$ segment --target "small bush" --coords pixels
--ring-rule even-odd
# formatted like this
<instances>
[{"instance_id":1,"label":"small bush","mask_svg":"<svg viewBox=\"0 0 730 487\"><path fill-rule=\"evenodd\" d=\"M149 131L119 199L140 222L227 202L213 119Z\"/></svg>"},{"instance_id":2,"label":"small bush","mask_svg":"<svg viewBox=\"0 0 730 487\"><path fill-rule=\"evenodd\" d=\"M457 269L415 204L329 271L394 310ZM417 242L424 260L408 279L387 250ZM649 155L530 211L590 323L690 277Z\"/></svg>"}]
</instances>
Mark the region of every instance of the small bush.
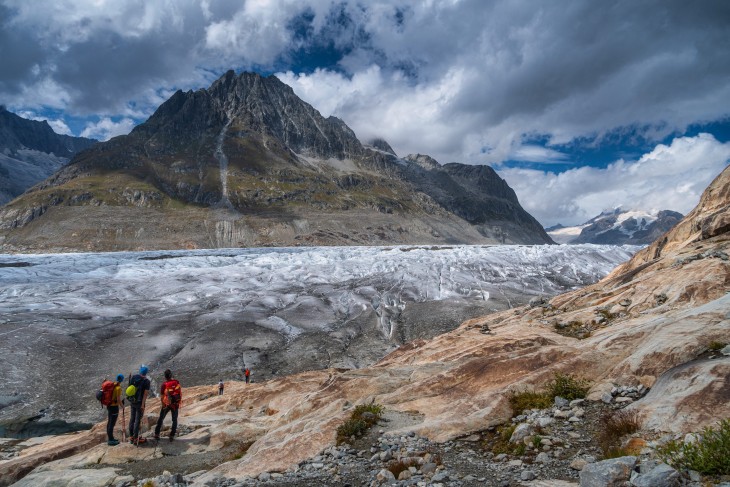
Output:
<instances>
[{"instance_id":1,"label":"small bush","mask_svg":"<svg viewBox=\"0 0 730 487\"><path fill-rule=\"evenodd\" d=\"M610 310L603 308L596 310L596 313L606 319L606 321L610 321L616 318L616 315L610 312Z\"/></svg>"},{"instance_id":2,"label":"small bush","mask_svg":"<svg viewBox=\"0 0 730 487\"><path fill-rule=\"evenodd\" d=\"M532 443L533 447L537 449L538 448L540 447L542 441L542 437L540 435L536 435L532 437Z\"/></svg>"},{"instance_id":3,"label":"small bush","mask_svg":"<svg viewBox=\"0 0 730 487\"><path fill-rule=\"evenodd\" d=\"M491 446L491 450L495 455L503 453L510 454L513 452L515 445L510 443L509 441L516 427L513 423L509 425L503 425L498 428L496 437L493 444Z\"/></svg>"},{"instance_id":4,"label":"small bush","mask_svg":"<svg viewBox=\"0 0 730 487\"><path fill-rule=\"evenodd\" d=\"M375 424L382 416L384 410L383 406L372 403L370 404L358 405L354 410L349 419L343 424L337 428L337 443L338 445L347 441L353 436L357 438L363 436L368 429Z\"/></svg>"},{"instance_id":5,"label":"small bush","mask_svg":"<svg viewBox=\"0 0 730 487\"><path fill-rule=\"evenodd\" d=\"M718 351L722 349L726 346L726 344L721 342L716 341L712 341L708 346L708 349L712 351Z\"/></svg>"},{"instance_id":6,"label":"small bush","mask_svg":"<svg viewBox=\"0 0 730 487\"><path fill-rule=\"evenodd\" d=\"M590 388L588 380L577 378L569 374L563 374L556 372L553 380L547 384L546 389L547 394L551 398L558 396L568 400L572 400L576 399L585 398Z\"/></svg>"},{"instance_id":7,"label":"small bush","mask_svg":"<svg viewBox=\"0 0 730 487\"><path fill-rule=\"evenodd\" d=\"M673 441L657 449L659 455L664 462L678 469L685 468L711 475L730 475L730 418L719 421L717 429L706 427L700 434L700 439L694 443L685 443Z\"/></svg>"},{"instance_id":8,"label":"small bush","mask_svg":"<svg viewBox=\"0 0 730 487\"><path fill-rule=\"evenodd\" d=\"M598 434L598 445L601 449L605 458L615 458L628 455L629 453L626 449L621 447L621 441L622 437L639 431L641 424L641 418L637 411L624 409L604 414L601 418Z\"/></svg>"},{"instance_id":9,"label":"small bush","mask_svg":"<svg viewBox=\"0 0 730 487\"><path fill-rule=\"evenodd\" d=\"M567 323L558 322L553 325L556 332L562 335L581 340L589 337L592 335L593 327L589 324L574 320Z\"/></svg>"},{"instance_id":10,"label":"small bush","mask_svg":"<svg viewBox=\"0 0 730 487\"><path fill-rule=\"evenodd\" d=\"M532 409L545 409L551 407L553 403L553 398L544 392L525 391L512 391L509 395L508 400L513 412L514 416L521 414L523 410Z\"/></svg>"}]
</instances>

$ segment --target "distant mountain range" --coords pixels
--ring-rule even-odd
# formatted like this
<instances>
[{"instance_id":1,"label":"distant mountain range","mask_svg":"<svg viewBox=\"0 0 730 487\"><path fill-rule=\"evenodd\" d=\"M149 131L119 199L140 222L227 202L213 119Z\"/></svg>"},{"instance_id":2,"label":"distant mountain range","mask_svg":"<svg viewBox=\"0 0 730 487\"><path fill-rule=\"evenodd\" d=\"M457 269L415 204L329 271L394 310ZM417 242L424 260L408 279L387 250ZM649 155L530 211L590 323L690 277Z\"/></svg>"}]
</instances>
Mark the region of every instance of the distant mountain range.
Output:
<instances>
[{"instance_id":1,"label":"distant mountain range","mask_svg":"<svg viewBox=\"0 0 730 487\"><path fill-rule=\"evenodd\" d=\"M0 205L4 204L23 193L27 189L50 176L65 164L78 152L95 144L97 140L56 134L47 123L25 119L8 111L0 104Z\"/></svg>"},{"instance_id":2,"label":"distant mountain range","mask_svg":"<svg viewBox=\"0 0 730 487\"><path fill-rule=\"evenodd\" d=\"M456 244L461 243L553 243L538 222L521 207L513 190L490 167L453 163L442 165L424 154L399 158L384 139L363 145L341 119L324 117L277 78L229 71L205 90L177 92L131 133L96 145L78 154L69 164L13 202L0 209L0 245L7 250L45 251L154 249L310 245L362 245L408 243Z\"/></svg>"},{"instance_id":3,"label":"distant mountain range","mask_svg":"<svg viewBox=\"0 0 730 487\"><path fill-rule=\"evenodd\" d=\"M665 210L649 212L638 210L628 210L617 208L602 213L581 225L568 227L558 225L545 229L551 238L558 243L578 244L583 243L627 245L646 245L652 242L675 225L682 219L683 215L675 211Z\"/></svg>"}]
</instances>

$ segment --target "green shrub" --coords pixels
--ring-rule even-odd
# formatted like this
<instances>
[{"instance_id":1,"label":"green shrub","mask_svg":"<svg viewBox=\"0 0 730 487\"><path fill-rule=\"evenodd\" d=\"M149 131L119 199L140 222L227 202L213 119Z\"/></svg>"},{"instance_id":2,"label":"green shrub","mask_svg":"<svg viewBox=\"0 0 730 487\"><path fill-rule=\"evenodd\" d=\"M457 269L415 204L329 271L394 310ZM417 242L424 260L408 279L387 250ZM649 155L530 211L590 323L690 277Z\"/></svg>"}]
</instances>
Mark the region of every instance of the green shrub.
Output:
<instances>
[{"instance_id":1,"label":"green shrub","mask_svg":"<svg viewBox=\"0 0 730 487\"><path fill-rule=\"evenodd\" d=\"M534 448L539 448L541 444L542 440L542 437L539 435L534 435L532 438L532 444Z\"/></svg>"},{"instance_id":2,"label":"green shrub","mask_svg":"<svg viewBox=\"0 0 730 487\"><path fill-rule=\"evenodd\" d=\"M708 349L712 351L718 351L722 349L726 346L726 344L721 342L716 341L712 341L708 346Z\"/></svg>"},{"instance_id":3,"label":"green shrub","mask_svg":"<svg viewBox=\"0 0 730 487\"><path fill-rule=\"evenodd\" d=\"M678 469L685 468L712 475L730 475L730 419L723 419L718 424L718 429L707 427L703 429L697 442L687 443L672 441L656 449L664 462Z\"/></svg>"},{"instance_id":4,"label":"green shrub","mask_svg":"<svg viewBox=\"0 0 730 487\"><path fill-rule=\"evenodd\" d=\"M509 393L508 400L513 412L513 416L521 414L523 410L532 409L545 409L551 407L553 403L553 398L544 392L539 392L524 390L522 391L513 391Z\"/></svg>"},{"instance_id":5,"label":"green shrub","mask_svg":"<svg viewBox=\"0 0 730 487\"><path fill-rule=\"evenodd\" d=\"M364 435L367 430L376 423L382 416L384 410L383 406L374 403L359 405L356 407L348 420L337 428L337 445L346 442L352 437L358 438Z\"/></svg>"},{"instance_id":6,"label":"green shrub","mask_svg":"<svg viewBox=\"0 0 730 487\"><path fill-rule=\"evenodd\" d=\"M563 374L556 372L553 380L546 385L546 392L551 399L557 396L570 400L585 398L590 388L589 382L587 380L577 378L569 374Z\"/></svg>"},{"instance_id":7,"label":"green shrub","mask_svg":"<svg viewBox=\"0 0 730 487\"><path fill-rule=\"evenodd\" d=\"M629 455L626 449L621 447L621 441L622 437L639 431L641 424L641 419L638 411L625 409L607 413L602 415L597 436L598 445L602 451L605 459Z\"/></svg>"},{"instance_id":8,"label":"green shrub","mask_svg":"<svg viewBox=\"0 0 730 487\"><path fill-rule=\"evenodd\" d=\"M514 446L509 441L516 427L515 423L498 427L496 437L491 447L491 450L495 455L503 453L510 454L513 452Z\"/></svg>"}]
</instances>

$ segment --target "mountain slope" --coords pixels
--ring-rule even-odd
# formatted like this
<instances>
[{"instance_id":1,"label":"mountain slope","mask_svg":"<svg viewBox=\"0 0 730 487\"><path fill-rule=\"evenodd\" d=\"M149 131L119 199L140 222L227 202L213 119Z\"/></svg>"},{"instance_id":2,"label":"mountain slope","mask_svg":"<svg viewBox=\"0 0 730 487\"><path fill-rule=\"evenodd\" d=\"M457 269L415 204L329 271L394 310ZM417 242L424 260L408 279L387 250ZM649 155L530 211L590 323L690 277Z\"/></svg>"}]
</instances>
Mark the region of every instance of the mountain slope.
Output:
<instances>
[{"instance_id":1,"label":"mountain slope","mask_svg":"<svg viewBox=\"0 0 730 487\"><path fill-rule=\"evenodd\" d=\"M396 156L384 140L366 148L342 121L334 117L325 118L276 78L229 71L206 90L175 93L145 122L127 136L117 137L80 154L66 167L0 212L0 240L5 249L48 250L96 249L101 250L287 245L410 243L546 243L552 242L535 220L521 208L513 191L490 168L451 164L424 169Z\"/></svg>"},{"instance_id":2,"label":"mountain slope","mask_svg":"<svg viewBox=\"0 0 730 487\"><path fill-rule=\"evenodd\" d=\"M35 184L47 178L65 164L78 152L94 144L95 140L56 134L45 121L41 122L24 119L8 111L0 105L0 205L5 204Z\"/></svg>"},{"instance_id":3,"label":"mountain slope","mask_svg":"<svg viewBox=\"0 0 730 487\"><path fill-rule=\"evenodd\" d=\"M517 308L464 323L460 328L430 340L417 340L401 347L372 367L355 370L333 369L306 373L252 385L232 384L226 396L213 396L213 387L186 388L186 406L181 413L181 422L197 425L181 455L218 450L239 441L251 443L244 452L194 479L194 485L208 485L268 472L283 472L335 443L336 429L349 417L353 405L376 402L393 411L414 416L419 420L390 433L405 436L410 430L437 442L477 432L510 420L508 392L515 388L540 387L557 371L580 374L593 382L588 399L598 401L617 384L650 387L649 393L628 407L641 415L644 435L660 438L667 432L682 435L730 416L727 382L730 371L730 357L708 357L708 345L730 337L730 260L730 167L705 190L699 205L672 230L598 283L554 298L541 306ZM92 431L56 438L0 465L11 474L49 462L35 471L34 481L57 478L63 473L104 463L112 480L127 461L150 462L149 454L129 447L107 456L108 447L101 445L103 425L99 424ZM564 331L564 325L579 323L593 334L580 341Z\"/></svg>"},{"instance_id":4,"label":"mountain slope","mask_svg":"<svg viewBox=\"0 0 730 487\"><path fill-rule=\"evenodd\" d=\"M546 231L556 242L575 244L586 243L620 245L648 245L679 222L683 216L679 213L668 210L649 212L637 210L625 210L620 208L604 212L581 225L572 227L557 226Z\"/></svg>"}]
</instances>

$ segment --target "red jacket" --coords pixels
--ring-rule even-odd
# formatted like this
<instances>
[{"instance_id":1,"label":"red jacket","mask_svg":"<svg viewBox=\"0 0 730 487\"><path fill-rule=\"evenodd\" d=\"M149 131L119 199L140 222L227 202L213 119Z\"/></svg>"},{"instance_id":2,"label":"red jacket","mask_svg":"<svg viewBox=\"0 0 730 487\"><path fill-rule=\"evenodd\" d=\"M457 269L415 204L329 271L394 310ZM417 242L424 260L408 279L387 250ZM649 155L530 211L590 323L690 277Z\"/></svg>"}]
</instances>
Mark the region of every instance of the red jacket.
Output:
<instances>
[{"instance_id":1,"label":"red jacket","mask_svg":"<svg viewBox=\"0 0 730 487\"><path fill-rule=\"evenodd\" d=\"M175 409L179 408L181 404L181 388L179 383L176 379L172 379L165 382L161 385L160 391L163 405L170 408ZM175 395L179 395L179 401L175 404L171 402L171 397L174 397Z\"/></svg>"}]
</instances>

